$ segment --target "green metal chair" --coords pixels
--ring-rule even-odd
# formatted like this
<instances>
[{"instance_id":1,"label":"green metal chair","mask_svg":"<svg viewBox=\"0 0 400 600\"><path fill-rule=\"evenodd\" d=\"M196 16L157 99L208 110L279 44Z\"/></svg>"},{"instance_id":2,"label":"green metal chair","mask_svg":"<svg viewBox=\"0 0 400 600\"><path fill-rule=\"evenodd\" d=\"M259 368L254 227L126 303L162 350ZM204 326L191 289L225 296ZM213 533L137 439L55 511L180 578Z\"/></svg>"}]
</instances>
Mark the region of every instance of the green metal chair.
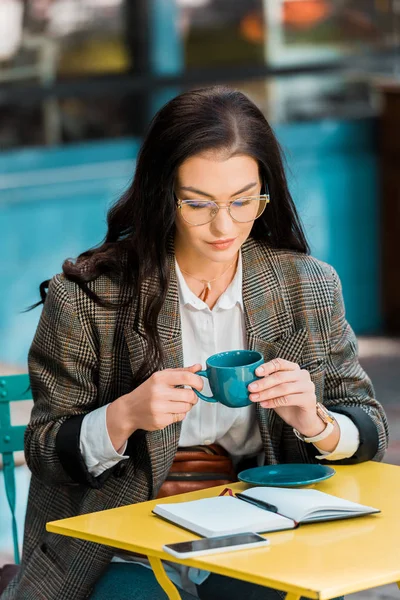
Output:
<instances>
[{"instance_id":1,"label":"green metal chair","mask_svg":"<svg viewBox=\"0 0 400 600\"><path fill-rule=\"evenodd\" d=\"M12 426L11 421L10 403L16 401L32 399L29 378L27 374L20 375L0 376L0 454L2 454L4 479L6 494L12 517L12 529L14 549L14 559L16 564L20 563L17 526L15 514L16 496L15 471L15 465L13 453L19 451L24 450L24 434L26 425Z\"/></svg>"}]
</instances>

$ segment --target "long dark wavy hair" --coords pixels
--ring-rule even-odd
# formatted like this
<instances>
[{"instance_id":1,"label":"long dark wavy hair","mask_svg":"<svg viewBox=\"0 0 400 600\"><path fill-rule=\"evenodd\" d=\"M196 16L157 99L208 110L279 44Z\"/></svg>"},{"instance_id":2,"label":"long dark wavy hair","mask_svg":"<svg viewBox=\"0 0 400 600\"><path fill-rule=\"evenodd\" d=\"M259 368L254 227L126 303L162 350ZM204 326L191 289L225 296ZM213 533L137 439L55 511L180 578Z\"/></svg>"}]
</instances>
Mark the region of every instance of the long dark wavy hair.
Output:
<instances>
[{"instance_id":1,"label":"long dark wavy hair","mask_svg":"<svg viewBox=\"0 0 400 600\"><path fill-rule=\"evenodd\" d=\"M226 87L216 86L186 92L169 101L154 117L139 153L134 178L129 188L109 211L107 219L108 231L102 244L81 254L76 261L66 260L63 265L63 272L68 279L74 281L90 297L101 306L110 306L104 300L96 295L87 284L101 275L118 276L132 287L132 298L140 306L141 285L150 276L156 283L151 294L147 296L141 324L148 344L146 362L136 375L142 380L163 363L163 353L157 330L158 316L165 299L169 281L167 242L174 233L176 209L174 185L178 167L191 156L211 150L247 155L257 160L262 180L268 184L271 201L260 218L255 221L251 233L253 238L272 247L308 253L309 249L299 218L287 185L280 147L270 126L260 110L241 92ZM41 285L41 296L44 303L47 281ZM139 309L137 309L134 327L138 327Z\"/></svg>"}]
</instances>

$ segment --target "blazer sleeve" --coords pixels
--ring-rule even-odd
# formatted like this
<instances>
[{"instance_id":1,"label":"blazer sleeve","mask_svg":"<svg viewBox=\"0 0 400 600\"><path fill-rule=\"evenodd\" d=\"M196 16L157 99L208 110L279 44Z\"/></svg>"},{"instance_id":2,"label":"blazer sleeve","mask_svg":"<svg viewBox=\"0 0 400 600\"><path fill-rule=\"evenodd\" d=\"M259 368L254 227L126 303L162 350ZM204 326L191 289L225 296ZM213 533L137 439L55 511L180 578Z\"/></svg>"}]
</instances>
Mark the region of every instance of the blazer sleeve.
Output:
<instances>
[{"instance_id":1,"label":"blazer sleeve","mask_svg":"<svg viewBox=\"0 0 400 600\"><path fill-rule=\"evenodd\" d=\"M78 313L64 285L62 276L58 275L51 280L39 323L28 356L28 365L32 392L34 403L30 420L25 433L25 454L28 465L33 474L47 485L59 485L83 483L98 488L102 481L90 474L80 453L75 450L79 447L79 438L82 421L87 413L98 407L96 382L98 370L97 357L86 336L80 322ZM106 478L107 472L101 475L101 480Z\"/></svg>"},{"instance_id":2,"label":"blazer sleeve","mask_svg":"<svg viewBox=\"0 0 400 600\"><path fill-rule=\"evenodd\" d=\"M323 402L330 411L340 413L350 418L358 428L360 436L360 443L357 451L352 457L336 461L329 461L329 464L352 464L370 460L382 460L388 445L388 423L383 407L375 398L374 390L371 381L360 365L358 359L358 346L356 337L345 317L345 311L340 280L335 270L332 268L334 290L331 319L330 342L330 351L327 358L324 382ZM314 446L308 450L314 455L318 454L318 450Z\"/></svg>"}]
</instances>

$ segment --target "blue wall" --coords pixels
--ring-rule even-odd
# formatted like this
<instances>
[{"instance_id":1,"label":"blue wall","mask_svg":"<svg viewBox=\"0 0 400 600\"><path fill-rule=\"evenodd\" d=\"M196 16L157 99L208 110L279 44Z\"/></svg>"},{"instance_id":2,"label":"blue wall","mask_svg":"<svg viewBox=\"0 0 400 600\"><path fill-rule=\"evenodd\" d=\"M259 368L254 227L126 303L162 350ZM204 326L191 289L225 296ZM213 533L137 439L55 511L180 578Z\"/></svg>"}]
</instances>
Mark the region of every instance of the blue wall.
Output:
<instances>
[{"instance_id":1,"label":"blue wall","mask_svg":"<svg viewBox=\"0 0 400 600\"><path fill-rule=\"evenodd\" d=\"M378 170L374 120L344 122L326 121L318 123L289 125L278 129L278 137L286 153L290 187L301 217L314 256L333 265L341 277L348 319L357 334L378 333L382 327L382 317L380 295L380 256Z\"/></svg>"},{"instance_id":2,"label":"blue wall","mask_svg":"<svg viewBox=\"0 0 400 600\"><path fill-rule=\"evenodd\" d=\"M36 149L0 154L0 262L1 280L0 309L0 361L25 364L27 351L38 321L40 309L22 315L23 309L38 300L38 284L60 270L65 257L73 257L101 240L105 233L105 221L107 208L127 186L131 178L139 145L136 140L128 140L94 143L55 149ZM281 126L276 131L287 157L290 186L315 256L334 265L342 279L349 321L358 333L378 332L382 323L379 301L379 248L377 214L377 173L373 121L343 122L329 121Z\"/></svg>"}]
</instances>

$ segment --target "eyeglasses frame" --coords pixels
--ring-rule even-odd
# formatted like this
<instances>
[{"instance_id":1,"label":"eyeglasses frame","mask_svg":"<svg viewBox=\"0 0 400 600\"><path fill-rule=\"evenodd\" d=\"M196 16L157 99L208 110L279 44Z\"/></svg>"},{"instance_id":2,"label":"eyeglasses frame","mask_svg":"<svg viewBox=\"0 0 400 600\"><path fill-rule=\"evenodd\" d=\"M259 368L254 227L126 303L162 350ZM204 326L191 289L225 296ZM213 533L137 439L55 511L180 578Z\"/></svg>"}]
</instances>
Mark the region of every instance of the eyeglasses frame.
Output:
<instances>
[{"instance_id":1,"label":"eyeglasses frame","mask_svg":"<svg viewBox=\"0 0 400 600\"><path fill-rule=\"evenodd\" d=\"M230 201L228 205L224 205L220 206L215 201L211 200L204 200L206 202L212 202L218 209L214 216L210 220L200 224L194 224L188 221L183 217L182 212L182 205L185 201L179 199L175 194L175 198L177 203L177 207L180 211L183 220L190 225L194 227L201 226L207 224L211 222L215 219L219 212L221 208L228 210L228 212L233 221L243 224L253 222L257 219L264 213L266 206L270 201L270 195L267 187L267 193L254 196L243 196ZM261 213L254 219L247 221L239 221L233 217L230 211L231 204L243 198L263 199L266 201L263 209ZM191 201L196 200L203 201L203 200L195 198Z\"/></svg>"}]
</instances>

